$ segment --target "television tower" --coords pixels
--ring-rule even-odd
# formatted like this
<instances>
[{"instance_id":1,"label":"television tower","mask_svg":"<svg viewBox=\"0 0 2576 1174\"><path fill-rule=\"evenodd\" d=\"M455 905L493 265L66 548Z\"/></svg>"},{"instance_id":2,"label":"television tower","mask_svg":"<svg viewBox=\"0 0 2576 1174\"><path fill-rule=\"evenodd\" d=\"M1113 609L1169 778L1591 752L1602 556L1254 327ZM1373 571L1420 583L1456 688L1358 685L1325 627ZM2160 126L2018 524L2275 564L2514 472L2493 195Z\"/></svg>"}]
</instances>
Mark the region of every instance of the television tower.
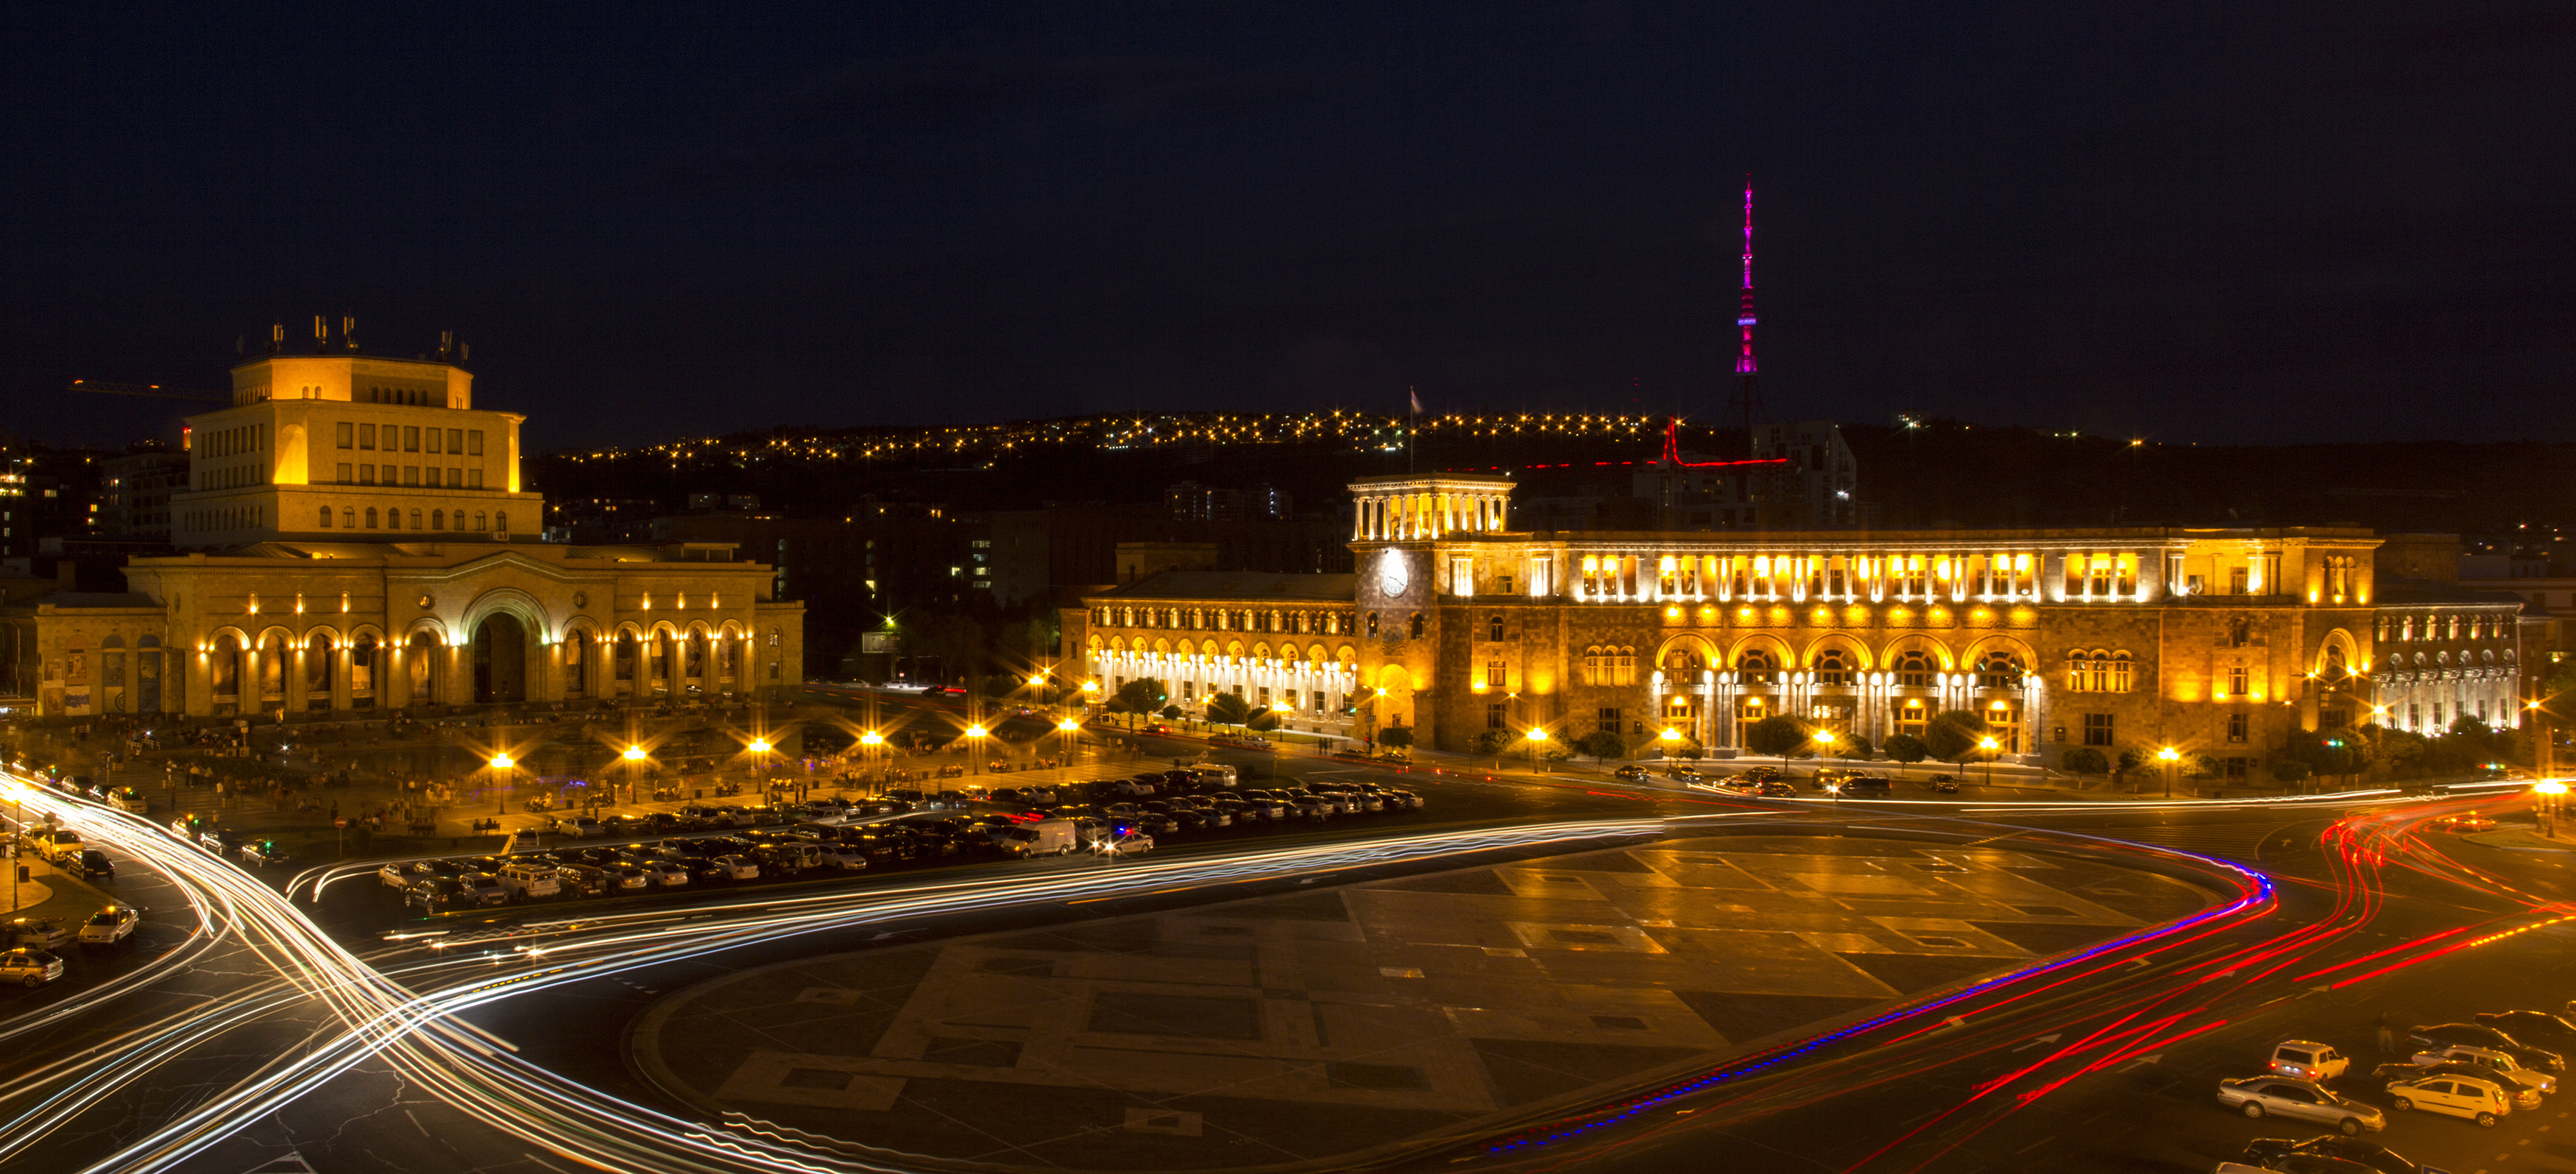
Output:
<instances>
[{"instance_id":1,"label":"television tower","mask_svg":"<svg viewBox=\"0 0 2576 1174\"><path fill-rule=\"evenodd\" d=\"M1740 334L1740 349L1735 368L1736 376L1735 398L1747 435L1748 457L1758 455L1752 440L1755 416L1764 414L1758 386L1758 367L1754 351L1753 332L1756 321L1753 286L1753 191L1749 173L1746 178L1743 206L1744 217L1741 268L1740 308L1737 323Z\"/></svg>"}]
</instances>

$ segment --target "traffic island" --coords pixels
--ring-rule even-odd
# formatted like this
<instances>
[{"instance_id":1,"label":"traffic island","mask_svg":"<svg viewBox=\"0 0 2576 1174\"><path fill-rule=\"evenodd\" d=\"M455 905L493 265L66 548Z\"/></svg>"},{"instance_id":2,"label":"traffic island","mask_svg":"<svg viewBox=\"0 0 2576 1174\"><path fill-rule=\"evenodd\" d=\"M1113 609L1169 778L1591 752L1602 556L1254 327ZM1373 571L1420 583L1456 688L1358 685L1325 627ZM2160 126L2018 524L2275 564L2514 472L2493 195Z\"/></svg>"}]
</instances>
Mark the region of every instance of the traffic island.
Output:
<instances>
[{"instance_id":1,"label":"traffic island","mask_svg":"<svg viewBox=\"0 0 2576 1174\"><path fill-rule=\"evenodd\" d=\"M1101 921L816 958L729 975L667 996L636 1023L628 1052L646 1081L700 1114L763 1132L800 1131L837 1148L911 1166L1078 1170L1274 1170L1364 1166L1578 1108L1939 989L2191 913L2217 897L2182 881L2080 859L1903 840L1785 834L1712 836Z\"/></svg>"}]
</instances>

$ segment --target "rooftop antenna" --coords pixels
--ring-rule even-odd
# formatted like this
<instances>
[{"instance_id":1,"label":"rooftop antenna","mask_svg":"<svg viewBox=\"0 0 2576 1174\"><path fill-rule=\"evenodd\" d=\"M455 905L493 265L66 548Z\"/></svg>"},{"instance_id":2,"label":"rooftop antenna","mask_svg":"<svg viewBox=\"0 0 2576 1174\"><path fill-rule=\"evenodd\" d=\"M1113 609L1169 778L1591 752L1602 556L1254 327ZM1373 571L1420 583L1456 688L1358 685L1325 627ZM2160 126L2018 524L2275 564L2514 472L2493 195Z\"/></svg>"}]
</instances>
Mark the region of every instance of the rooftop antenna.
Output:
<instances>
[{"instance_id":1,"label":"rooftop antenna","mask_svg":"<svg viewBox=\"0 0 2576 1174\"><path fill-rule=\"evenodd\" d=\"M451 330L441 331L441 339L438 350L439 359L442 363L448 361L454 344L454 332Z\"/></svg>"},{"instance_id":2,"label":"rooftop antenna","mask_svg":"<svg viewBox=\"0 0 2576 1174\"><path fill-rule=\"evenodd\" d=\"M1748 456L1759 456L1758 446L1754 442L1753 425L1757 414L1764 414L1758 384L1758 371L1753 338L1755 322L1753 275L1753 189L1748 172L1743 200L1744 221L1742 242L1740 307L1737 322L1740 334L1740 348L1735 367L1736 379L1735 397L1747 435Z\"/></svg>"},{"instance_id":3,"label":"rooftop antenna","mask_svg":"<svg viewBox=\"0 0 2576 1174\"><path fill-rule=\"evenodd\" d=\"M268 353L273 355L278 353L282 350L284 343L284 328L281 320L273 323L271 337L269 341Z\"/></svg>"},{"instance_id":4,"label":"rooftop antenna","mask_svg":"<svg viewBox=\"0 0 2576 1174\"><path fill-rule=\"evenodd\" d=\"M354 336L355 320L353 316L343 316L341 329L343 341L347 350L354 352L358 350L358 344Z\"/></svg>"},{"instance_id":5,"label":"rooftop antenna","mask_svg":"<svg viewBox=\"0 0 2576 1174\"><path fill-rule=\"evenodd\" d=\"M328 328L325 316L316 314L313 319L314 335L318 352L328 350Z\"/></svg>"}]
</instances>

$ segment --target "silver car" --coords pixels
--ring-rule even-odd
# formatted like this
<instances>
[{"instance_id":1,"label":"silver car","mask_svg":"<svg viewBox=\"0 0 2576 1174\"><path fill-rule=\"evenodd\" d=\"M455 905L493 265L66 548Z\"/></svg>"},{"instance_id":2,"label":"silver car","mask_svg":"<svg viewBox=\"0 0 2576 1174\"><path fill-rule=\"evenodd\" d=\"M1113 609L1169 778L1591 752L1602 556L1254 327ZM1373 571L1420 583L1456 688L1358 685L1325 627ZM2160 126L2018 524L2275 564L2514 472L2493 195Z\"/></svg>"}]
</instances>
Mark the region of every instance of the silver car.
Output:
<instances>
[{"instance_id":1,"label":"silver car","mask_svg":"<svg viewBox=\"0 0 2576 1174\"><path fill-rule=\"evenodd\" d=\"M2220 1103L2251 1118L2270 1116L2313 1121L2331 1125L2347 1136L2383 1130L2386 1116L2377 1108L2345 1100L2319 1084L2306 1079L2275 1076L2260 1076L2223 1080L2217 1094Z\"/></svg>"}]
</instances>

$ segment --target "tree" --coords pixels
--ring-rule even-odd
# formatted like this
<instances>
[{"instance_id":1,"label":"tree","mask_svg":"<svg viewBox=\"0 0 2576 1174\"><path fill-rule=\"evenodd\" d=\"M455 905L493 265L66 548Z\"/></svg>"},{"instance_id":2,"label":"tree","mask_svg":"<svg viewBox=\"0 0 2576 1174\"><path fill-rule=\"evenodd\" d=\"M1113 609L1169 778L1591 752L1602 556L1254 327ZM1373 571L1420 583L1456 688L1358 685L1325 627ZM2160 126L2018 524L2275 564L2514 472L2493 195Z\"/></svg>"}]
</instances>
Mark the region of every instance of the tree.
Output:
<instances>
[{"instance_id":1,"label":"tree","mask_svg":"<svg viewBox=\"0 0 2576 1174\"><path fill-rule=\"evenodd\" d=\"M1811 735L1804 724L1786 714L1767 717L1747 728L1744 735L1744 746L1753 753L1767 756L1788 757L1807 746Z\"/></svg>"},{"instance_id":2,"label":"tree","mask_svg":"<svg viewBox=\"0 0 2576 1174\"><path fill-rule=\"evenodd\" d=\"M1669 742L1659 737L1656 741L1666 759L1697 759L1702 757L1704 753L1703 747L1695 738L1685 735Z\"/></svg>"},{"instance_id":3,"label":"tree","mask_svg":"<svg viewBox=\"0 0 2576 1174\"><path fill-rule=\"evenodd\" d=\"M1206 717L1212 723L1234 725L1242 725L1250 718L1252 706L1240 693L1227 692L1211 696L1206 703Z\"/></svg>"},{"instance_id":4,"label":"tree","mask_svg":"<svg viewBox=\"0 0 2576 1174\"><path fill-rule=\"evenodd\" d=\"M1887 738L1883 749L1890 759L1901 764L1911 764L1921 762L1929 756L1928 749L1922 739L1910 734L1898 733Z\"/></svg>"},{"instance_id":5,"label":"tree","mask_svg":"<svg viewBox=\"0 0 2576 1174\"><path fill-rule=\"evenodd\" d=\"M1507 730L1488 729L1479 732L1470 739L1470 746L1473 751L1481 755L1498 756L1506 752L1518 739Z\"/></svg>"},{"instance_id":6,"label":"tree","mask_svg":"<svg viewBox=\"0 0 2576 1174\"><path fill-rule=\"evenodd\" d=\"M1115 711L1140 714L1152 712L1167 703L1169 697L1161 681L1153 678L1136 678L1122 685L1110 699L1109 707Z\"/></svg>"},{"instance_id":7,"label":"tree","mask_svg":"<svg viewBox=\"0 0 2576 1174\"><path fill-rule=\"evenodd\" d=\"M1252 710L1247 716L1243 724L1250 729L1263 732L1275 730L1280 726L1280 720L1277 714L1267 707L1260 707Z\"/></svg>"},{"instance_id":8,"label":"tree","mask_svg":"<svg viewBox=\"0 0 2576 1174\"><path fill-rule=\"evenodd\" d=\"M2184 756L2184 776L2199 782L2218 777L2223 769L2217 758L2207 753L2195 752Z\"/></svg>"},{"instance_id":9,"label":"tree","mask_svg":"<svg viewBox=\"0 0 2576 1174\"><path fill-rule=\"evenodd\" d=\"M2303 782L2311 777L2312 771L2308 763L2292 758L2285 757L2274 761L2271 770L2276 780L2294 786Z\"/></svg>"},{"instance_id":10,"label":"tree","mask_svg":"<svg viewBox=\"0 0 2576 1174\"><path fill-rule=\"evenodd\" d=\"M1873 744L1867 736L1857 733L1843 733L1838 735L1837 746L1840 750L1840 756L1859 761L1869 761L1873 755Z\"/></svg>"},{"instance_id":11,"label":"tree","mask_svg":"<svg viewBox=\"0 0 2576 1174\"><path fill-rule=\"evenodd\" d=\"M1617 732L1606 730L1596 730L1581 737L1575 744L1575 749L1581 753L1595 758L1597 762L1605 763L1609 757L1624 757L1628 751L1626 741Z\"/></svg>"},{"instance_id":12,"label":"tree","mask_svg":"<svg viewBox=\"0 0 2576 1174\"><path fill-rule=\"evenodd\" d=\"M1167 720L1180 720L1184 715L1184 711L1176 705L1167 705L1159 712L1159 716Z\"/></svg>"},{"instance_id":13,"label":"tree","mask_svg":"<svg viewBox=\"0 0 2576 1174\"><path fill-rule=\"evenodd\" d=\"M2101 750L2090 746L2080 746L2065 750L2060 757L2060 766L2070 773L2082 775L2101 775L2109 772L2110 764Z\"/></svg>"},{"instance_id":14,"label":"tree","mask_svg":"<svg viewBox=\"0 0 2576 1174\"><path fill-rule=\"evenodd\" d=\"M1387 727L1379 731L1376 740L1379 745L1398 750L1407 749L1414 745L1415 739L1414 731L1410 728L1399 724Z\"/></svg>"},{"instance_id":15,"label":"tree","mask_svg":"<svg viewBox=\"0 0 2576 1174\"><path fill-rule=\"evenodd\" d=\"M1923 741L1930 757L1954 763L1964 762L1980 750L1980 741L1988 732L1989 728L1983 718L1974 712L1965 710L1951 710L1937 714L1927 725Z\"/></svg>"}]
</instances>

